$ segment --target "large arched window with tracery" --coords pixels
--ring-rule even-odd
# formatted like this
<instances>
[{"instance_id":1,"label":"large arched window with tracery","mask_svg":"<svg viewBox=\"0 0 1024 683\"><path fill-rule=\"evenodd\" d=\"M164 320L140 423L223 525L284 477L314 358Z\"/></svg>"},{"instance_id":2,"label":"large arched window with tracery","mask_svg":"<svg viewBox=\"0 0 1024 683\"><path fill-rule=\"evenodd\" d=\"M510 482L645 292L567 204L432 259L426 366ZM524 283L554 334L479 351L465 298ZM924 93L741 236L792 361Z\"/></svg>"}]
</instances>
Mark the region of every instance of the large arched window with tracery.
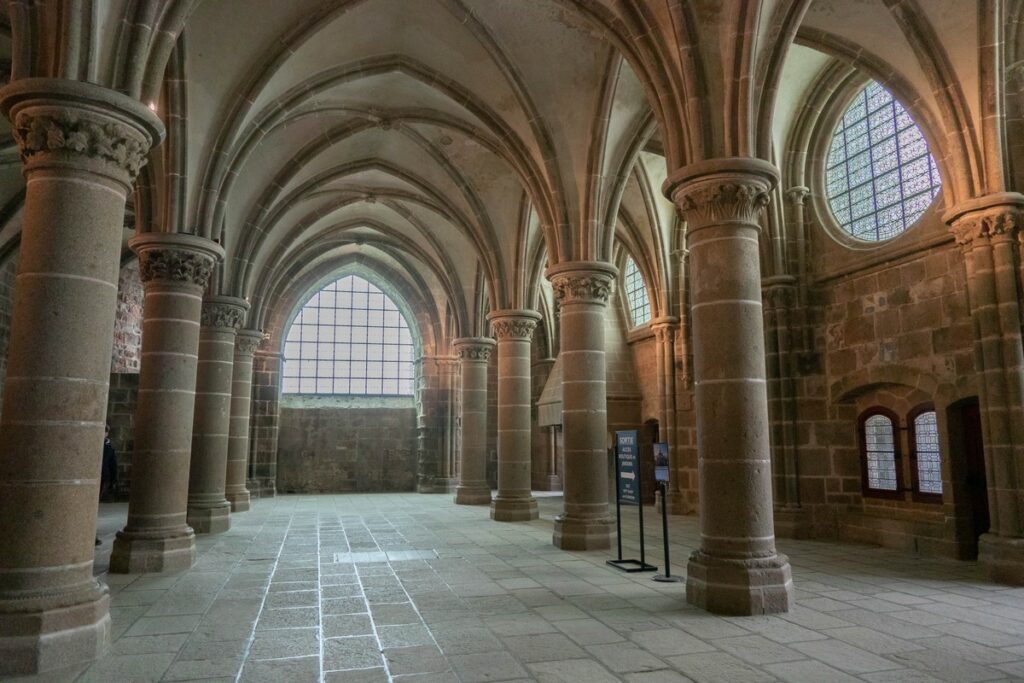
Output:
<instances>
[{"instance_id":1,"label":"large arched window with tracery","mask_svg":"<svg viewBox=\"0 0 1024 683\"><path fill-rule=\"evenodd\" d=\"M651 317L651 306L646 286L642 276L633 258L627 254L625 270L623 275L624 285L632 326L639 326L649 321Z\"/></svg>"},{"instance_id":2,"label":"large arched window with tracery","mask_svg":"<svg viewBox=\"0 0 1024 683\"><path fill-rule=\"evenodd\" d=\"M412 395L414 387L414 346L411 331L403 315L392 299L379 288L361 277L349 275L329 284L311 297L303 306L289 328L285 344L282 383L284 393L342 395Z\"/></svg>"},{"instance_id":3,"label":"large arched window with tracery","mask_svg":"<svg viewBox=\"0 0 1024 683\"><path fill-rule=\"evenodd\" d=\"M835 129L826 162L826 193L832 213L845 232L859 240L874 242L888 240L902 233L919 219L941 189L939 171L924 134L903 106L879 83L872 81L855 97Z\"/></svg>"}]
</instances>

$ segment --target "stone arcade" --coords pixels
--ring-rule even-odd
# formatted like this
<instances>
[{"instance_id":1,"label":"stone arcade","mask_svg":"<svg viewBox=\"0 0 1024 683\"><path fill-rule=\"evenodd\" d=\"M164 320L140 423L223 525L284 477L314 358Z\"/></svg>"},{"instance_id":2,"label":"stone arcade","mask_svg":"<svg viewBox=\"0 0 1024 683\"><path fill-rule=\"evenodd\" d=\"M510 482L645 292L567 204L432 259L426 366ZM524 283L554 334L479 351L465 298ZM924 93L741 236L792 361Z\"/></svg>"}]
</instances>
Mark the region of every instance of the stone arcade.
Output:
<instances>
[{"instance_id":1,"label":"stone arcade","mask_svg":"<svg viewBox=\"0 0 1024 683\"><path fill-rule=\"evenodd\" d=\"M0 678L64 681L923 681L1024 680L1024 0L292 0L7 0L0 14L0 364ZM657 583L604 565L616 545L614 433L638 430L644 503L667 508L678 583ZM670 477L663 500L653 485L653 444L667 443ZM116 454L117 481L101 478L105 425ZM647 514L648 556L660 555L659 515ZM640 535L626 509L621 543L635 553Z\"/></svg>"}]
</instances>

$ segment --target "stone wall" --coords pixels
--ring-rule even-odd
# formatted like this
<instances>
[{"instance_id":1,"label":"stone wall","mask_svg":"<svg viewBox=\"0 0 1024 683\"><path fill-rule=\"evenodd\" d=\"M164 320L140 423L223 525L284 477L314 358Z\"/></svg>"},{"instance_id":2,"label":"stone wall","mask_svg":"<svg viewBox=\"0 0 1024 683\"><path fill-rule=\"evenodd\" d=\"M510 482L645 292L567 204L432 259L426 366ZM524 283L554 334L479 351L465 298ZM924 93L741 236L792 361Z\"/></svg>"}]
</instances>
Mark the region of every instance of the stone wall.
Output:
<instances>
[{"instance_id":1,"label":"stone wall","mask_svg":"<svg viewBox=\"0 0 1024 683\"><path fill-rule=\"evenodd\" d=\"M0 264L0 404L2 404L3 386L3 381L6 375L7 359L7 350L10 338L15 280L17 265L17 259L16 254Z\"/></svg>"},{"instance_id":2,"label":"stone wall","mask_svg":"<svg viewBox=\"0 0 1024 683\"><path fill-rule=\"evenodd\" d=\"M112 350L111 373L138 373L140 366L143 306L144 294L139 272L138 260L133 258L121 268L118 284L118 296Z\"/></svg>"},{"instance_id":3,"label":"stone wall","mask_svg":"<svg viewBox=\"0 0 1024 683\"><path fill-rule=\"evenodd\" d=\"M250 428L250 467L248 487L251 495L264 497L276 495L278 432L280 412L281 384L281 355L261 348L254 355Z\"/></svg>"},{"instance_id":4,"label":"stone wall","mask_svg":"<svg viewBox=\"0 0 1024 683\"><path fill-rule=\"evenodd\" d=\"M417 411L411 399L372 399L376 402L389 403L395 406L359 407L369 401L356 397L309 397L287 396L282 403L278 449L277 490L282 493L331 493L365 491L413 491L417 483Z\"/></svg>"}]
</instances>

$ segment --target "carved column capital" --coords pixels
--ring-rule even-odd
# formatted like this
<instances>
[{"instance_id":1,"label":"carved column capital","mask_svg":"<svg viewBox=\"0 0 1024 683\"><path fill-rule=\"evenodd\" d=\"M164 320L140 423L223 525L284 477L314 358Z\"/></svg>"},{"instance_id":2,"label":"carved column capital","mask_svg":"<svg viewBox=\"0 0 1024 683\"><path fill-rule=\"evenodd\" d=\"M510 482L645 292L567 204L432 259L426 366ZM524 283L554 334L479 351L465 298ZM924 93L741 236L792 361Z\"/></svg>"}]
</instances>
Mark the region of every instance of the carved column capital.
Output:
<instances>
[{"instance_id":1,"label":"carved column capital","mask_svg":"<svg viewBox=\"0 0 1024 683\"><path fill-rule=\"evenodd\" d=\"M140 276L143 283L154 283L195 288L200 291L206 286L215 265L224 255L224 249L213 241L192 235L173 233L143 233L129 240L129 247L139 256Z\"/></svg>"},{"instance_id":2,"label":"carved column capital","mask_svg":"<svg viewBox=\"0 0 1024 683\"><path fill-rule=\"evenodd\" d=\"M238 331L236 338L236 346L235 351L236 355L253 356L259 347L267 336L261 330L242 329Z\"/></svg>"},{"instance_id":3,"label":"carved column capital","mask_svg":"<svg viewBox=\"0 0 1024 683\"><path fill-rule=\"evenodd\" d=\"M950 231L960 245L966 247L974 245L980 241L989 242L1001 239L1011 240L1021 232L1021 227L1024 222L1024 196L1016 192L991 194L960 203L944 215L943 219L950 227Z\"/></svg>"},{"instance_id":4,"label":"carved column capital","mask_svg":"<svg viewBox=\"0 0 1024 683\"><path fill-rule=\"evenodd\" d=\"M124 184L127 189L146 161L150 148L164 138L164 128L158 117L140 102L118 92L89 83L59 79L32 78L16 80L0 90L0 109L12 121L12 132L27 170L43 166L65 166L103 174Z\"/></svg>"},{"instance_id":5,"label":"carved column capital","mask_svg":"<svg viewBox=\"0 0 1024 683\"><path fill-rule=\"evenodd\" d=\"M235 331L240 329L245 320L249 305L244 299L225 296L213 296L204 298L201 315L201 327L223 328Z\"/></svg>"},{"instance_id":6,"label":"carved column capital","mask_svg":"<svg viewBox=\"0 0 1024 683\"><path fill-rule=\"evenodd\" d=\"M460 361L481 362L489 362L495 346L495 340L482 337L470 337L468 338L458 338L453 341L453 345Z\"/></svg>"},{"instance_id":7,"label":"carved column capital","mask_svg":"<svg viewBox=\"0 0 1024 683\"><path fill-rule=\"evenodd\" d=\"M522 309L518 310L508 309L490 312L486 318L490 321L492 330L495 337L499 342L508 339L531 340L535 329L541 318L540 314L534 311Z\"/></svg>"},{"instance_id":8,"label":"carved column capital","mask_svg":"<svg viewBox=\"0 0 1024 683\"><path fill-rule=\"evenodd\" d=\"M803 207L810 192L810 188L803 186L795 186L786 190L784 194L794 206Z\"/></svg>"},{"instance_id":9,"label":"carved column capital","mask_svg":"<svg viewBox=\"0 0 1024 683\"><path fill-rule=\"evenodd\" d=\"M778 180L778 172L772 164L758 159L744 157L706 160L682 168L670 175L662 187L665 195L672 200L687 221L687 231L692 233L703 228L728 223L741 223L759 228L759 219L762 209L770 202L770 193Z\"/></svg>"},{"instance_id":10,"label":"carved column capital","mask_svg":"<svg viewBox=\"0 0 1024 683\"><path fill-rule=\"evenodd\" d=\"M548 269L546 275L552 285L558 306L576 303L585 303L607 305L618 270L612 264L601 262L579 261L558 264Z\"/></svg>"}]
</instances>

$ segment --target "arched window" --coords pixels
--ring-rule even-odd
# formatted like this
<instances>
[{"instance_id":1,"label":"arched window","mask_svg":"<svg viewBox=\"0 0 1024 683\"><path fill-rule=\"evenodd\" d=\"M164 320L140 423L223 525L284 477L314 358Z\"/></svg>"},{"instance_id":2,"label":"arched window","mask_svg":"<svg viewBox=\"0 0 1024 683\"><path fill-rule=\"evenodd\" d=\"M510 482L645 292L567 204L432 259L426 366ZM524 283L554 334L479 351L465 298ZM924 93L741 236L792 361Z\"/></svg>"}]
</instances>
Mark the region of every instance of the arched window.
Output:
<instances>
[{"instance_id":1,"label":"arched window","mask_svg":"<svg viewBox=\"0 0 1024 683\"><path fill-rule=\"evenodd\" d=\"M854 99L835 130L826 164L826 193L834 216L845 231L855 239L876 242L894 238L912 225L925 211L941 188L941 181L937 166L922 132L901 104L879 83L872 81Z\"/></svg>"},{"instance_id":2,"label":"arched window","mask_svg":"<svg viewBox=\"0 0 1024 683\"><path fill-rule=\"evenodd\" d=\"M292 323L286 338L282 379L283 393L353 395L413 395L413 339L405 319L393 301L377 287L360 277L350 275L329 284L308 300Z\"/></svg>"},{"instance_id":3,"label":"arched window","mask_svg":"<svg viewBox=\"0 0 1024 683\"><path fill-rule=\"evenodd\" d=\"M624 276L624 282L628 305L633 326L638 326L649 321L651 317L650 303L645 283L641 274L633 258L627 255Z\"/></svg>"},{"instance_id":4,"label":"arched window","mask_svg":"<svg viewBox=\"0 0 1024 683\"><path fill-rule=\"evenodd\" d=\"M937 419L937 415L932 404L926 404L915 409L907 418L910 427L911 465L915 498L932 502L940 502L943 489L942 484L941 457Z\"/></svg>"},{"instance_id":5,"label":"arched window","mask_svg":"<svg viewBox=\"0 0 1024 683\"><path fill-rule=\"evenodd\" d=\"M897 415L882 408L874 408L864 412L859 421L860 427L859 431L863 481L863 491L865 495L887 497L900 497L901 493L901 481L899 461L899 449L896 433Z\"/></svg>"}]
</instances>

